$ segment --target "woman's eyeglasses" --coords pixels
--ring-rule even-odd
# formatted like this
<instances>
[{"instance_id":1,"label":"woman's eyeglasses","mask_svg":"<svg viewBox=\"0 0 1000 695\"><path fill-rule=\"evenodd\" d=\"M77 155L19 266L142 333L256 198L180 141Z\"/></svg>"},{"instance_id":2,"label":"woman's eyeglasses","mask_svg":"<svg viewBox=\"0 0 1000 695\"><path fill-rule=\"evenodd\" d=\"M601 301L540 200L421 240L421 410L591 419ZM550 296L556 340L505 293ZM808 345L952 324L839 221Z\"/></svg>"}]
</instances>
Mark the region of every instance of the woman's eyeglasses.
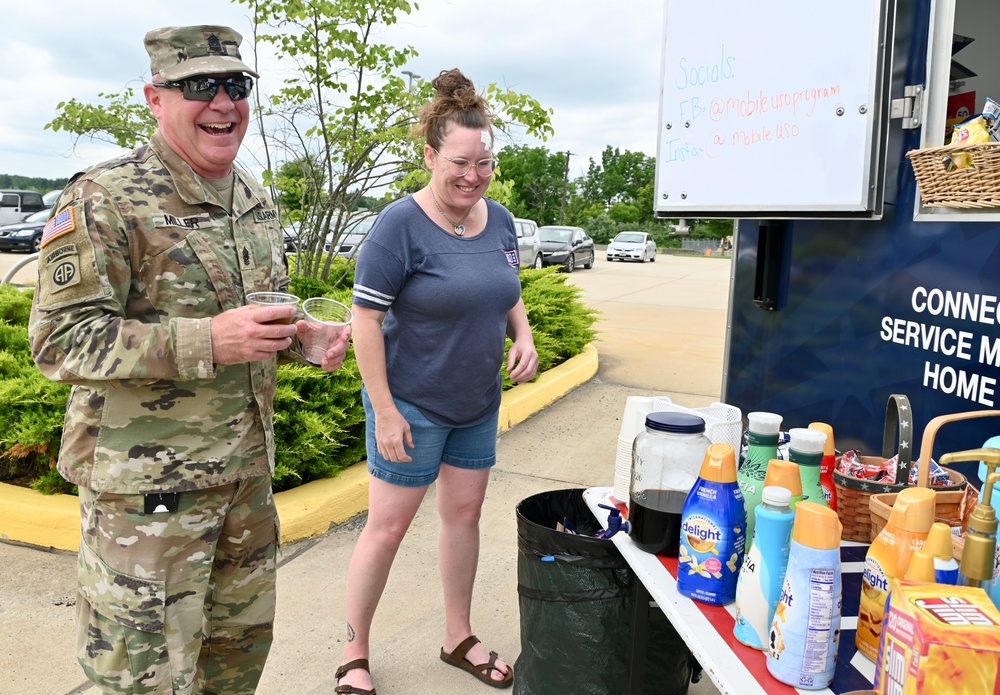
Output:
<instances>
[{"instance_id":1,"label":"woman's eyeglasses","mask_svg":"<svg viewBox=\"0 0 1000 695\"><path fill-rule=\"evenodd\" d=\"M153 86L181 89L183 96L186 100L212 101L221 86L232 101L238 101L246 99L253 87L253 80L250 76L242 75L224 78L198 76L176 81L152 81Z\"/></svg>"},{"instance_id":2,"label":"woman's eyeglasses","mask_svg":"<svg viewBox=\"0 0 1000 695\"><path fill-rule=\"evenodd\" d=\"M463 158L451 158L443 155L435 149L434 151L437 155L450 162L452 166L452 173L456 176L464 176L474 164L468 160ZM478 174L481 176L488 176L492 174L498 166L498 159L494 157L480 160L474 163Z\"/></svg>"}]
</instances>

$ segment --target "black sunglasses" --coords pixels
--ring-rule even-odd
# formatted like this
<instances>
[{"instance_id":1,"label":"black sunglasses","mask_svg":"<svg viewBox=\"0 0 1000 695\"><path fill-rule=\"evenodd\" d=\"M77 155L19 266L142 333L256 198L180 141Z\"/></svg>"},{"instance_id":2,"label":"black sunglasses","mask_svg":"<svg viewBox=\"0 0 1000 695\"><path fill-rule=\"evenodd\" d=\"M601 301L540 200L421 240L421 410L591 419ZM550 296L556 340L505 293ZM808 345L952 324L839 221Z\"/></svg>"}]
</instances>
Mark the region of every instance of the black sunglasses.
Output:
<instances>
[{"instance_id":1,"label":"black sunglasses","mask_svg":"<svg viewBox=\"0 0 1000 695\"><path fill-rule=\"evenodd\" d=\"M242 75L233 77L221 78L198 76L176 81L152 81L153 86L181 89L184 98L188 100L211 101L215 96L221 86L232 101L238 101L246 99L253 87L253 81L251 77Z\"/></svg>"}]
</instances>

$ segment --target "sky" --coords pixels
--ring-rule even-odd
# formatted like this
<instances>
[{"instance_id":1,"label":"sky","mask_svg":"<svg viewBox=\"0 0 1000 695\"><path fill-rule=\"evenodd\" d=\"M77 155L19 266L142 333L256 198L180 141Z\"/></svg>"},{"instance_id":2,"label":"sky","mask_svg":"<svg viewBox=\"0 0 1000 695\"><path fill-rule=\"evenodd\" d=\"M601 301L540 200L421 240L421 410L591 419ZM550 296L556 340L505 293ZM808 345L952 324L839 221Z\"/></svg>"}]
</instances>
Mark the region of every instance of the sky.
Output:
<instances>
[{"instance_id":1,"label":"sky","mask_svg":"<svg viewBox=\"0 0 1000 695\"><path fill-rule=\"evenodd\" d=\"M413 47L419 55L402 69L429 80L445 69L459 67L480 89L493 82L536 98L545 108L551 108L555 134L545 142L519 136L516 145L544 146L551 152L570 152L570 177L583 176L591 158L598 162L606 146L655 155L664 0L422 0L411 14L400 14L399 23L381 30L380 42ZM118 93L130 85L141 98L141 85L149 79L149 62L142 43L147 30L169 25L220 24L231 26L244 35L243 57L249 63L251 25L248 7L226 0L177 0L155 3L138 0L94 0L83 8L77 1L7 2L2 10L5 39L0 45L0 173L60 179L120 153L118 147L43 128L56 116L58 103L74 98L85 103L101 103L99 93ZM278 88L282 64L276 55L260 53L262 95ZM254 172L255 167L249 135L239 162Z\"/></svg>"}]
</instances>

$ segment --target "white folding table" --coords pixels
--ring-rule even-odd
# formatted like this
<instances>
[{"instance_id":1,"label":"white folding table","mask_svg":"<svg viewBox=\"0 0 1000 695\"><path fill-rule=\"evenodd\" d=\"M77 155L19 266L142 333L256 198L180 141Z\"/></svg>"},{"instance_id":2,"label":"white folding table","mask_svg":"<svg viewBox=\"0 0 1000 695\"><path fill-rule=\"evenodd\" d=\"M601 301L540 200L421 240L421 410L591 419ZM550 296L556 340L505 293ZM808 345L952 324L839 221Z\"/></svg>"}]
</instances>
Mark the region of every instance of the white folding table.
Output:
<instances>
[{"instance_id":1,"label":"white folding table","mask_svg":"<svg viewBox=\"0 0 1000 695\"><path fill-rule=\"evenodd\" d=\"M648 611L650 600L664 613L718 689L724 695L789 695L815 693L822 695L842 695L851 691L871 689L875 668L875 664L855 650L854 643L863 567L868 545L847 541L842 544L843 603L836 675L830 687L822 690L803 690L785 685L771 676L767 669L765 653L745 646L733 637L735 605L711 606L694 601L680 594L676 587L677 560L661 557L638 549L626 533L620 532L611 538L636 576L628 695L642 694L644 660L635 656L645 654ZM606 529L608 511L598 505L624 507L615 500L610 487L597 487L584 490L584 501Z\"/></svg>"}]
</instances>

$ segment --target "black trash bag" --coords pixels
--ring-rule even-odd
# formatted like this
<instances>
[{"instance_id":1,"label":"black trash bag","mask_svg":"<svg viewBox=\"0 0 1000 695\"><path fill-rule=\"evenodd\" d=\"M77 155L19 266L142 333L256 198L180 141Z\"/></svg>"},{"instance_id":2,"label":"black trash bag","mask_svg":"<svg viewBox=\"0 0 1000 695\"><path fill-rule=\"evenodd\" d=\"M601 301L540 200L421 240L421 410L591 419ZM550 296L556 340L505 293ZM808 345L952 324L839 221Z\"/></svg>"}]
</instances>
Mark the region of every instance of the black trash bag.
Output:
<instances>
[{"instance_id":1,"label":"black trash bag","mask_svg":"<svg viewBox=\"0 0 1000 695\"><path fill-rule=\"evenodd\" d=\"M522 500L516 507L518 535L518 584L521 642L521 652L515 664L515 695L618 695L626 692L634 575L612 541L593 537L603 529L583 500L583 488L544 492ZM660 611L653 611L663 619L651 619L644 695L682 695L687 692L693 665L686 645ZM557 530L557 525L568 522L580 536Z\"/></svg>"}]
</instances>

